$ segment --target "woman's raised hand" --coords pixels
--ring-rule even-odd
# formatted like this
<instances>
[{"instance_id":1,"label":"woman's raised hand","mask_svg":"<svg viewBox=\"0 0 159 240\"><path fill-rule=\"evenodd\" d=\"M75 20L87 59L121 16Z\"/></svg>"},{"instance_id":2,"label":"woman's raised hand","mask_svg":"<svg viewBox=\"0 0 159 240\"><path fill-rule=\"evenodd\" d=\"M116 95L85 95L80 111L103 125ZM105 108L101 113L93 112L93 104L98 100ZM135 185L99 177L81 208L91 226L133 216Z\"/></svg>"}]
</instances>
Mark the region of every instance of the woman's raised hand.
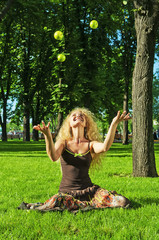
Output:
<instances>
[{"instance_id":1,"label":"woman's raised hand","mask_svg":"<svg viewBox=\"0 0 159 240\"><path fill-rule=\"evenodd\" d=\"M117 116L113 119L113 123L117 124L122 121L127 121L131 119L130 114L129 112L127 115L125 110L121 115L120 112L121 111L118 111Z\"/></svg>"},{"instance_id":2,"label":"woman's raised hand","mask_svg":"<svg viewBox=\"0 0 159 240\"><path fill-rule=\"evenodd\" d=\"M42 123L43 126L41 128L40 124L37 125L32 128L38 131L41 131L43 134L47 136L51 134L49 127L50 126L50 122L49 121L47 125L46 126L43 120Z\"/></svg>"}]
</instances>

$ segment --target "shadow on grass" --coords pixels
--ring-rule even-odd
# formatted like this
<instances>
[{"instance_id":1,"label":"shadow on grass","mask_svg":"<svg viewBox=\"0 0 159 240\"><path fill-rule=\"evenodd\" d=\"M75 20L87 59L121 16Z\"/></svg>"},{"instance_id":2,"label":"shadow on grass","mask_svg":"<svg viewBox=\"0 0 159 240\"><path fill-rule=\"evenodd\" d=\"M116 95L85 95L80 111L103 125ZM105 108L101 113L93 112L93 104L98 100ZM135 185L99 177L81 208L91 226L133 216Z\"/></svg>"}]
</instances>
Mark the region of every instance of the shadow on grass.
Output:
<instances>
[{"instance_id":1,"label":"shadow on grass","mask_svg":"<svg viewBox=\"0 0 159 240\"><path fill-rule=\"evenodd\" d=\"M147 197L143 198L145 197L139 199L140 201L140 203L133 200L131 200L130 209L137 209L143 207L147 207L149 204L149 206L155 204L157 206L159 206L159 200L158 198L154 199L156 198Z\"/></svg>"},{"instance_id":2,"label":"shadow on grass","mask_svg":"<svg viewBox=\"0 0 159 240\"><path fill-rule=\"evenodd\" d=\"M159 198L143 197L141 198L140 199L141 203L142 201L142 206L147 205L153 205L151 204L159 205Z\"/></svg>"},{"instance_id":3,"label":"shadow on grass","mask_svg":"<svg viewBox=\"0 0 159 240\"><path fill-rule=\"evenodd\" d=\"M111 177L128 177L128 178L132 177L132 173L108 173L108 176Z\"/></svg>"},{"instance_id":4,"label":"shadow on grass","mask_svg":"<svg viewBox=\"0 0 159 240\"><path fill-rule=\"evenodd\" d=\"M129 157L133 156L129 153L127 154L121 154L123 153L119 154L115 154L111 155L113 154L108 154L107 157L117 157L120 158Z\"/></svg>"},{"instance_id":5,"label":"shadow on grass","mask_svg":"<svg viewBox=\"0 0 159 240\"><path fill-rule=\"evenodd\" d=\"M133 200L130 200L131 204L130 202L130 207L127 209L134 209L134 210L142 207L143 205L140 203Z\"/></svg>"},{"instance_id":6,"label":"shadow on grass","mask_svg":"<svg viewBox=\"0 0 159 240\"><path fill-rule=\"evenodd\" d=\"M39 157L37 158L41 157L45 157L48 158L45 152L44 153L42 152L43 153L39 152L39 155L27 155L27 153L22 155L19 155L19 154L15 156L15 153L14 156L14 157L19 158L27 157L28 158L34 158ZM5 155L3 154L1 155L0 153L0 157L8 157L8 156L6 153ZM9 156L13 156L14 155L11 155Z\"/></svg>"},{"instance_id":7,"label":"shadow on grass","mask_svg":"<svg viewBox=\"0 0 159 240\"><path fill-rule=\"evenodd\" d=\"M14 141L12 142L0 142L0 152L20 152L18 151L22 152L31 151L29 152L36 151L44 151L46 149L45 144L44 142L26 142L18 141L20 142Z\"/></svg>"}]
</instances>

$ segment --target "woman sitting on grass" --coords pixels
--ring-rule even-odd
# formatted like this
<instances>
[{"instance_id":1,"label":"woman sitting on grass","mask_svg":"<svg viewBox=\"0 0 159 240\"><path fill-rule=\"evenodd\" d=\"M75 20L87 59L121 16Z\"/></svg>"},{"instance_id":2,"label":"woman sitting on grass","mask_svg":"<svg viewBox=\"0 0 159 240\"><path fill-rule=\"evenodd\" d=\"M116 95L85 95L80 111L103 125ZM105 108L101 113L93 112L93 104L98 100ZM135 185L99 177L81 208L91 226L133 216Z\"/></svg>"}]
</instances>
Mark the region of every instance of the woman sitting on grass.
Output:
<instances>
[{"instance_id":1,"label":"woman sitting on grass","mask_svg":"<svg viewBox=\"0 0 159 240\"><path fill-rule=\"evenodd\" d=\"M130 116L124 112L120 116L120 111L118 111L117 115L113 120L110 126L108 133L104 142L101 142L96 123L95 123L93 114L88 110L84 108L77 108L70 113L65 120L58 134L56 143L54 145L49 127L50 123L46 126L44 122L42 122L42 127L38 125L33 128L40 131L45 135L46 149L48 155L52 161L57 161L60 157L62 170L62 180L59 188L59 192L51 197L51 198L44 203L32 204L23 203L27 209L34 209L44 211L69 209L67 210L72 211L82 209L101 208L127 207L130 202L126 197L118 194L114 191L109 191L100 187L100 186L93 184L89 176L89 171L90 165L98 164L100 159L100 154L109 150L113 142L118 123L124 120L129 120Z\"/></svg>"}]
</instances>

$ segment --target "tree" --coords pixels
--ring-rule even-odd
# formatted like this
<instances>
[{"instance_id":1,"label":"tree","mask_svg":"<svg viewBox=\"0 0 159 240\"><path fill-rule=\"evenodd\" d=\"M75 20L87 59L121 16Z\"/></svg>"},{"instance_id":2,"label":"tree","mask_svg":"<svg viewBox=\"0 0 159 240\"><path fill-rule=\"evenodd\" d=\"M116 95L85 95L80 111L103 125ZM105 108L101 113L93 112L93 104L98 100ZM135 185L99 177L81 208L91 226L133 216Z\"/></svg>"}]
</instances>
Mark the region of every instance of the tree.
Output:
<instances>
[{"instance_id":1,"label":"tree","mask_svg":"<svg viewBox=\"0 0 159 240\"><path fill-rule=\"evenodd\" d=\"M119 100L115 101L115 106L119 107L116 111L120 109L121 100L123 97L123 111L129 112L129 108L131 108L131 89L132 85L131 83L132 75L135 59L136 42L136 38L134 26L134 18L132 10L132 3L133 2L129 1L125 4L126 3L120 4L120 6L118 10L116 7L116 11L113 15L114 22L116 22L116 27L114 28L114 32L112 41L113 41L112 51L113 53L112 61L113 63L114 61L111 72L114 68L117 69L115 76L116 80L115 83L116 82L120 81L120 85L116 83L117 88L116 89L116 96L118 93ZM123 141L122 139L123 144L128 144L128 122L123 121L123 126ZM112 77L112 72L111 74Z\"/></svg>"},{"instance_id":2,"label":"tree","mask_svg":"<svg viewBox=\"0 0 159 240\"><path fill-rule=\"evenodd\" d=\"M13 84L14 83L16 79L15 75L16 63L16 59L15 50L14 50L17 46L17 44L13 36L13 29L12 31L13 25L13 17L10 17L10 19L4 19L0 26L0 67L1 65L0 72L0 103L2 110L0 117L0 124L2 127L2 139L3 141L7 141L7 131L6 126L7 120L9 117L8 100L11 99Z\"/></svg>"},{"instance_id":3,"label":"tree","mask_svg":"<svg viewBox=\"0 0 159 240\"><path fill-rule=\"evenodd\" d=\"M131 85L132 74L135 60L135 56L136 44L135 37L134 20L131 9L132 9L132 4L131 2L126 5L127 6L124 10L124 21L123 21L121 33L122 33L121 42L123 46L122 47L122 56L123 68L124 88L123 107L123 111L129 112L129 106ZM124 121L123 124L123 138L122 143L124 144L128 144L128 121Z\"/></svg>"},{"instance_id":4,"label":"tree","mask_svg":"<svg viewBox=\"0 0 159 240\"><path fill-rule=\"evenodd\" d=\"M21 105L21 109L23 110L23 141L30 141L30 117L32 117L33 125L38 124L46 112L42 104L45 94L46 100L49 98L50 94L47 95L45 90L49 84L46 80L48 78L50 81L49 73L51 73L52 63L52 59L49 58L52 56L52 47L49 41L49 44L46 36L49 31L45 24L50 17L48 13L48 6L45 2L38 0L40 1L32 1L32 5L30 7L30 2L21 3L14 6L14 11L18 13L15 22L15 36L19 44L19 45L16 51L18 56L17 69L19 84L21 86L21 90L19 94L18 99ZM38 135L36 131L34 131L34 139L38 139ZM42 108L41 115L40 112L40 108ZM42 24L39 27L39 22ZM49 11L51 16L51 10Z\"/></svg>"},{"instance_id":5,"label":"tree","mask_svg":"<svg viewBox=\"0 0 159 240\"><path fill-rule=\"evenodd\" d=\"M130 72L131 64L127 67L126 62L127 55L131 63L130 52L132 55L131 46L128 40L132 40L131 27L127 29L129 18L125 19L123 24L123 18L127 13L123 12L123 5L115 0L107 1L100 0L96 1L88 0L89 1L77 0L67 1L59 0L55 1L45 0L32 0L28 1L16 0L13 6L5 17L6 21L9 21L9 17L13 16L14 22L12 26L13 38L17 45L13 46L16 57L16 68L15 73L17 81L15 87L17 103L17 115L14 120L20 118L24 117L24 140L30 140L30 118L32 121L33 125L40 123L50 113L57 118L57 113L61 123L63 116L76 106L87 107L103 119L104 125L107 118L109 124L119 108L122 110L124 89L124 77L129 75L126 71ZM61 42L54 39L54 31L61 30L64 34L64 38ZM57 61L57 54L62 52L66 53L66 61L62 63ZM91 29L89 24L92 19L96 19L100 26L96 29ZM124 27L127 35L123 33L122 40L118 39L119 44L114 44L120 32ZM38 140L38 133L34 130L34 139ZM56 124L58 132L59 126Z\"/></svg>"},{"instance_id":6,"label":"tree","mask_svg":"<svg viewBox=\"0 0 159 240\"><path fill-rule=\"evenodd\" d=\"M152 121L152 91L153 71L155 44L156 35L159 23L159 0L134 0L134 4L135 26L137 38L137 50L135 66L133 74L132 98L133 106L133 175L136 177L158 177L156 170L154 152L153 128Z\"/></svg>"}]
</instances>

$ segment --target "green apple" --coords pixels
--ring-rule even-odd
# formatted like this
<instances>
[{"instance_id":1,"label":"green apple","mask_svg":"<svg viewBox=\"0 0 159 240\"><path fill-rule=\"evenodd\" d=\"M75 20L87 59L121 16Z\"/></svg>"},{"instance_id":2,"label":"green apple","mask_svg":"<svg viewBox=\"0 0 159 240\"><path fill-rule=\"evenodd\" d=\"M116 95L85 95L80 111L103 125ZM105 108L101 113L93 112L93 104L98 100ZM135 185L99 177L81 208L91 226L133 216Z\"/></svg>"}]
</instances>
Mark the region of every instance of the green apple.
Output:
<instances>
[{"instance_id":1,"label":"green apple","mask_svg":"<svg viewBox=\"0 0 159 240\"><path fill-rule=\"evenodd\" d=\"M123 4L126 5L127 5L127 1L123 1Z\"/></svg>"},{"instance_id":2,"label":"green apple","mask_svg":"<svg viewBox=\"0 0 159 240\"><path fill-rule=\"evenodd\" d=\"M62 40L63 38L63 33L60 31L56 31L54 34L54 38L57 40Z\"/></svg>"},{"instance_id":3,"label":"green apple","mask_svg":"<svg viewBox=\"0 0 159 240\"><path fill-rule=\"evenodd\" d=\"M60 62L64 62L66 60L66 56L62 53L63 54L59 54L57 57L58 61Z\"/></svg>"},{"instance_id":4,"label":"green apple","mask_svg":"<svg viewBox=\"0 0 159 240\"><path fill-rule=\"evenodd\" d=\"M96 29L98 26L98 22L96 20L92 20L90 23L90 27L93 29Z\"/></svg>"}]
</instances>

